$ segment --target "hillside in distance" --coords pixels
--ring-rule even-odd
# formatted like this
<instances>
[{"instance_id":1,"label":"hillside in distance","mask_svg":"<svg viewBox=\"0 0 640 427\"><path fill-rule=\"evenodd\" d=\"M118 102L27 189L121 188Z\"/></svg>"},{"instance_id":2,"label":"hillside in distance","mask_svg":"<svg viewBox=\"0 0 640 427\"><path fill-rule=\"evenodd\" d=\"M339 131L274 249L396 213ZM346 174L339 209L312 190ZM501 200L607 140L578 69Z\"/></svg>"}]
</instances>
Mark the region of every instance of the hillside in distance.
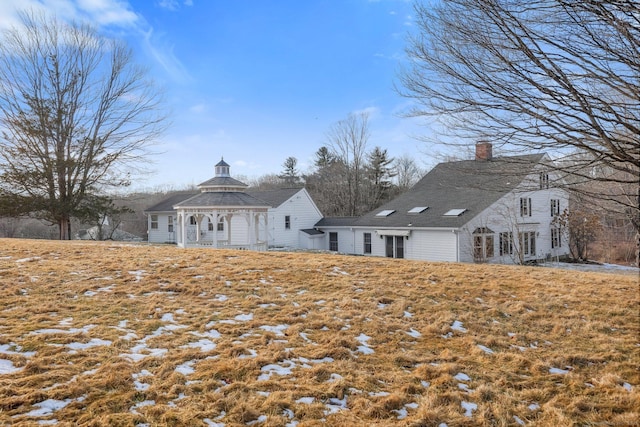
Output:
<instances>
[{"instance_id":1,"label":"hillside in distance","mask_svg":"<svg viewBox=\"0 0 640 427\"><path fill-rule=\"evenodd\" d=\"M171 246L129 245L110 242L65 242L0 239L0 425L29 426L41 425L308 426L340 426L613 425L634 425L640 415L638 278L630 275L576 272L549 268L437 263L323 254L182 249Z\"/></svg>"}]
</instances>

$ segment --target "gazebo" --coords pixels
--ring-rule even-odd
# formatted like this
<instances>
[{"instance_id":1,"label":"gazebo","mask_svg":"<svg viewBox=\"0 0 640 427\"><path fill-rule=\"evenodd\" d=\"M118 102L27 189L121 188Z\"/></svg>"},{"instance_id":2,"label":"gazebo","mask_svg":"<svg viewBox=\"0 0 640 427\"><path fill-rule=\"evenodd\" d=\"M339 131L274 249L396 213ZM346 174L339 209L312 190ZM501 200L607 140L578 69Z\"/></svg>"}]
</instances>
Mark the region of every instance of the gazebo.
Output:
<instances>
[{"instance_id":1,"label":"gazebo","mask_svg":"<svg viewBox=\"0 0 640 427\"><path fill-rule=\"evenodd\" d=\"M206 247L255 250L259 251L267 249L268 211L271 205L244 192L248 186L230 176L230 166L222 159L215 167L215 176L208 180L198 185L200 193L175 205L177 225L176 243L180 247Z\"/></svg>"}]
</instances>

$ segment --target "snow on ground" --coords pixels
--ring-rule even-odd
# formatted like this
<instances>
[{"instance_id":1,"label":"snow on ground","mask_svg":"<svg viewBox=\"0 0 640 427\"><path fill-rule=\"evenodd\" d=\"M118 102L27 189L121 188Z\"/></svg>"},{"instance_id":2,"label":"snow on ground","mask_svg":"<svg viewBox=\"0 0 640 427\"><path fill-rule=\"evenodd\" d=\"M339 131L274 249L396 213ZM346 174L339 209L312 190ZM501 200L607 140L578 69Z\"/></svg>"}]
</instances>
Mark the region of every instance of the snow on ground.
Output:
<instances>
[{"instance_id":1,"label":"snow on ground","mask_svg":"<svg viewBox=\"0 0 640 427\"><path fill-rule=\"evenodd\" d=\"M204 325L205 332L197 331L198 325L187 326L179 323L175 318L187 313L184 309L164 313L159 317L163 325L140 339L133 330L127 329L129 320L121 320L115 328L124 334L119 337L132 342L132 346L120 356L134 363L149 357L163 358L171 350L164 348L152 348L148 343L152 338L169 334L179 329L192 328L188 333L200 339L189 342L178 347L184 349L197 349L205 353L216 349L216 340L222 339L222 334L213 327L217 324L244 324L254 320L254 312L242 312L231 319L212 321ZM331 371L330 364L335 362L333 358L312 359L297 357L262 366L257 381L266 381L276 375L285 377L294 375L296 369L308 369L317 364L327 364L327 369ZM59 400L49 399L32 405L35 409L13 417L48 417L73 402L83 400L82 398ZM341 399L336 397L322 398L307 396L296 399L294 403L310 405L320 402L324 405L324 414L329 415L339 411L349 410L346 392ZM75 328L73 318L65 318L58 323L60 327L35 330L30 334L90 334L96 325L91 324ZM288 337L285 333L291 326L287 324L265 325L255 327L232 342L241 344L243 339L254 335L257 330L271 333L280 338ZM64 345L71 351L80 352L96 347L113 345L113 341L97 337L92 337L84 342L72 342ZM146 392L154 381L154 373L145 368L133 374L133 386L137 392ZM561 268L587 269L592 272L596 269L638 271L633 269L607 265L599 266L555 263L545 265ZM361 333L353 338L359 343L356 351L365 355L372 355L375 351L369 344L371 336ZM199 359L185 361L175 367L174 371L187 377L197 372ZM12 344L0 344L0 354L19 355L28 358L33 356L35 352L22 352L20 346ZM411 402L393 410L398 420L402 420L419 407L419 403ZM0 358L0 375L11 374L22 370L11 361ZM459 372L453 377L459 382L458 387L467 392L471 392L467 383L472 379L463 372ZM453 332L467 333L461 321L454 320L444 338L453 338ZM471 417L478 408L477 403L462 401L461 406L466 417ZM102 292L113 292L115 285L109 285L84 292L84 296L93 297ZM223 427L223 411L217 418L205 418L202 422L208 426ZM155 400L142 400L128 409L136 415L141 407L155 405ZM291 421L286 426L295 427L298 423L292 410L287 408L282 414ZM238 359L254 358L259 355L255 349L247 348L243 354L237 355ZM299 332L294 336L299 336L306 343L312 346L318 345L310 338L311 332ZM419 331L411 327L401 332L417 340L423 336ZM569 374L571 367L561 368L550 367L548 373L558 375ZM211 300L229 305L231 299L223 294L216 294ZM267 415L261 414L255 420L247 421L246 425L256 425L268 421ZM146 271L127 271L138 283ZM342 375L333 372L326 381L330 383L343 380ZM389 395L387 391L367 392L373 397L384 397ZM494 354L494 350L477 343L478 348L488 355ZM330 274L345 275L350 274L335 266ZM265 309L276 307L274 303L256 304L257 308ZM168 405L175 406L178 401L187 397L183 392ZM541 407L535 402L528 405L529 411L537 411ZM38 257L15 260L19 263L38 261ZM40 424L57 424L57 419L40 420ZM415 315L409 311L403 311L403 319L411 319ZM527 347L512 346L524 351L530 348L537 348L537 342ZM624 382L621 386L630 392L634 388L631 384ZM325 299L314 301L317 306L329 304ZM431 387L429 382L421 379L420 384L425 388ZM522 419L514 415L515 424L524 425ZM390 304L378 303L378 309L386 309ZM272 279L261 279L262 284L272 284ZM306 294L307 290L300 290L297 295ZM351 325L345 324L342 330L348 330ZM95 280L112 280L109 276ZM352 388L351 393L364 393ZM287 299L287 294L280 294L280 298ZM328 331L326 326L317 331ZM85 375L91 375L92 371L86 371ZM269 392L257 392L267 396ZM227 286L231 286L231 282L227 281ZM296 306L297 301L290 301ZM516 336L509 332L509 337ZM221 381L222 387L227 383Z\"/></svg>"}]
</instances>

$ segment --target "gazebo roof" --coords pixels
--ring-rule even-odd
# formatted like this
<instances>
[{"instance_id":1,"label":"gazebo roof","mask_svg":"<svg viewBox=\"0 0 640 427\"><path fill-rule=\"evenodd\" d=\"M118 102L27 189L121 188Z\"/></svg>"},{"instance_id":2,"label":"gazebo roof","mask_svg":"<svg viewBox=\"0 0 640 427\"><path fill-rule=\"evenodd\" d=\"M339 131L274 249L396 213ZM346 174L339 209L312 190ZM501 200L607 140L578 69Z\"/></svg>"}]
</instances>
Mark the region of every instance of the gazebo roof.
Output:
<instances>
[{"instance_id":1,"label":"gazebo roof","mask_svg":"<svg viewBox=\"0 0 640 427\"><path fill-rule=\"evenodd\" d=\"M201 208L268 208L272 206L257 198L243 192L235 191L230 191L226 192L203 192L174 205L174 209Z\"/></svg>"}]
</instances>

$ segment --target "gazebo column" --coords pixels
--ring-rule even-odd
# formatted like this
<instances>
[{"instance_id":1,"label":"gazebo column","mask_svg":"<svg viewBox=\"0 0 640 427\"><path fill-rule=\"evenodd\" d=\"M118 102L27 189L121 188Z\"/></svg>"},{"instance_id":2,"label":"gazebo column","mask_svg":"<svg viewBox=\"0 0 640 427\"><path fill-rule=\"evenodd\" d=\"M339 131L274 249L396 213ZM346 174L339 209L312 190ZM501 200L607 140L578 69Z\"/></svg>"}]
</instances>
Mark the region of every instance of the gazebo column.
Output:
<instances>
[{"instance_id":1,"label":"gazebo column","mask_svg":"<svg viewBox=\"0 0 640 427\"><path fill-rule=\"evenodd\" d=\"M218 210L214 209L212 214L213 228L213 238L212 247L214 248L218 248L218 232L217 230L219 218L218 217Z\"/></svg>"},{"instance_id":2,"label":"gazebo column","mask_svg":"<svg viewBox=\"0 0 640 427\"><path fill-rule=\"evenodd\" d=\"M194 215L196 219L196 242L199 246L201 242L201 227L202 221L205 215L201 213L196 213L198 214Z\"/></svg>"},{"instance_id":3,"label":"gazebo column","mask_svg":"<svg viewBox=\"0 0 640 427\"><path fill-rule=\"evenodd\" d=\"M227 238L226 237L227 245L231 245L231 236L232 220L233 214L228 212L226 216L225 214L225 219L227 222L226 232Z\"/></svg>"},{"instance_id":4,"label":"gazebo column","mask_svg":"<svg viewBox=\"0 0 640 427\"><path fill-rule=\"evenodd\" d=\"M264 234L263 240L265 243L267 249L269 245L268 224L268 212L264 212L263 214L262 212L262 217L264 220L263 236Z\"/></svg>"},{"instance_id":5,"label":"gazebo column","mask_svg":"<svg viewBox=\"0 0 640 427\"><path fill-rule=\"evenodd\" d=\"M187 241L186 222L187 222L186 218L186 214L183 210L182 212L179 212L180 224L180 236L179 240L180 244L183 248L187 247Z\"/></svg>"}]
</instances>

